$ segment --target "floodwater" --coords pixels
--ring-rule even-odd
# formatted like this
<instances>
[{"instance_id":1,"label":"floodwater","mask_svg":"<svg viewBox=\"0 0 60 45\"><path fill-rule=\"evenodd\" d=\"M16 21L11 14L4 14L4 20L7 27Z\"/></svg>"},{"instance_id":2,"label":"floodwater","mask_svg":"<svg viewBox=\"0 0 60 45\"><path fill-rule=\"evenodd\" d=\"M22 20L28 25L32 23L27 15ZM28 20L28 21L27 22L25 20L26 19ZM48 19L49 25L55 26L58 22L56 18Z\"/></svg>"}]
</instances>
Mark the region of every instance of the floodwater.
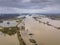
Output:
<instances>
[{"instance_id":1,"label":"floodwater","mask_svg":"<svg viewBox=\"0 0 60 45\"><path fill-rule=\"evenodd\" d=\"M5 27L13 27L17 25L17 22L14 20L10 21L3 21L3 23L0 23L0 26ZM10 22L9 23L9 24L6 23Z\"/></svg>"},{"instance_id":2,"label":"floodwater","mask_svg":"<svg viewBox=\"0 0 60 45\"><path fill-rule=\"evenodd\" d=\"M33 20L32 16L26 16L26 19L24 20L25 24L25 29L27 30L28 29L27 35L28 34L30 33L35 34L30 38L32 38L36 41L38 45L60 45L60 29L57 29L51 26L45 25L47 24L40 23L34 19ZM0 34L0 45L19 45L19 42L16 34L14 35L10 35L12 36L5 34L4 35L1 31ZM29 37L30 37L30 36L29 35ZM27 38L28 38L28 37L27 36ZM27 41L26 40L26 42L27 42ZM29 45L29 44L28 43L28 45Z\"/></svg>"},{"instance_id":3,"label":"floodwater","mask_svg":"<svg viewBox=\"0 0 60 45\"><path fill-rule=\"evenodd\" d=\"M31 33L35 34L31 37L36 40L36 42L40 45L60 45L60 28L59 30L55 28L42 23L40 23L32 18L31 16L27 16L27 18L25 20L25 26L27 30L28 28L28 33Z\"/></svg>"},{"instance_id":4,"label":"floodwater","mask_svg":"<svg viewBox=\"0 0 60 45\"><path fill-rule=\"evenodd\" d=\"M1 31L0 34L0 45L19 45L18 39L16 34L11 36L6 34L3 34Z\"/></svg>"},{"instance_id":5,"label":"floodwater","mask_svg":"<svg viewBox=\"0 0 60 45\"><path fill-rule=\"evenodd\" d=\"M37 19L39 20L46 23L48 20L49 24L50 24L57 27L60 27L60 20L53 20L46 17L46 18Z\"/></svg>"},{"instance_id":6,"label":"floodwater","mask_svg":"<svg viewBox=\"0 0 60 45\"><path fill-rule=\"evenodd\" d=\"M18 38L16 33L15 34L9 35L9 32L4 31L6 32L4 32L0 31L0 45L19 45L19 43ZM2 23L0 23L0 26L7 27L13 27L17 25L16 21L5 21ZM10 22L10 24L7 24L7 22ZM14 30L14 32L10 32L12 33L16 32ZM5 35L5 33L6 33L6 34Z\"/></svg>"}]
</instances>

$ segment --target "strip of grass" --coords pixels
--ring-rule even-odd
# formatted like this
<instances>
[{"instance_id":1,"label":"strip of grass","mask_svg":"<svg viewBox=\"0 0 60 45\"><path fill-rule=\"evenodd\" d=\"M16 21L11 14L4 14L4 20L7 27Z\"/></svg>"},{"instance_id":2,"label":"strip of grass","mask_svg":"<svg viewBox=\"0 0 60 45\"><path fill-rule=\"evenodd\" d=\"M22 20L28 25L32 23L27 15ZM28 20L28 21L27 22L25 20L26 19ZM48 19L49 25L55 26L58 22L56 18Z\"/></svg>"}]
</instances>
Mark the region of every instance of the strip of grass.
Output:
<instances>
[{"instance_id":1,"label":"strip of grass","mask_svg":"<svg viewBox=\"0 0 60 45\"><path fill-rule=\"evenodd\" d=\"M20 28L16 27L5 27L2 29L0 29L1 32L5 34L12 35L16 34L16 31Z\"/></svg>"}]
</instances>

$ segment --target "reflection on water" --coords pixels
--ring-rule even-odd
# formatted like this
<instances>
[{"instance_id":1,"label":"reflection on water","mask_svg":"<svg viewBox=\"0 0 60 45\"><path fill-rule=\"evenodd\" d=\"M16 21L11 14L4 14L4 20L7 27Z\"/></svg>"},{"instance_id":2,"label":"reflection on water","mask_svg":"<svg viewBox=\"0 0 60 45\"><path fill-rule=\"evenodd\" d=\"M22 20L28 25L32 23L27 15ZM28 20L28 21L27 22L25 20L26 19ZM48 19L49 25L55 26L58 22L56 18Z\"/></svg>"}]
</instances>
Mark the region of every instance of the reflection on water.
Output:
<instances>
[{"instance_id":1,"label":"reflection on water","mask_svg":"<svg viewBox=\"0 0 60 45\"><path fill-rule=\"evenodd\" d=\"M10 28L4 27L6 28L0 29L0 45L19 45L17 37L16 32L18 28L16 27L8 27Z\"/></svg>"},{"instance_id":2,"label":"reflection on water","mask_svg":"<svg viewBox=\"0 0 60 45\"><path fill-rule=\"evenodd\" d=\"M16 20L11 20L13 21L8 20L10 21L4 21L1 23L0 21L0 26L3 27L13 27L17 25L17 24Z\"/></svg>"}]
</instances>

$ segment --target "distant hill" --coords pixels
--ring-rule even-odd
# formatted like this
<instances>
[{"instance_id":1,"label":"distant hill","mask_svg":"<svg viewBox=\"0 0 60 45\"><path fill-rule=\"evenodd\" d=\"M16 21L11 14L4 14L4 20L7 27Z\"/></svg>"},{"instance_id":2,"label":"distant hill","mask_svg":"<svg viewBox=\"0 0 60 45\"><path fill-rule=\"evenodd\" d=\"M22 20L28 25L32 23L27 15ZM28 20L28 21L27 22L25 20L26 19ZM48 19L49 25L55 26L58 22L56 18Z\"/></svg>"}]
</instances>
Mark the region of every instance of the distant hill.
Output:
<instances>
[{"instance_id":1,"label":"distant hill","mask_svg":"<svg viewBox=\"0 0 60 45\"><path fill-rule=\"evenodd\" d=\"M51 17L56 17L60 18L60 14L48 14L36 13L25 13L17 14L13 13L15 14L0 14L0 20L3 19L11 19L21 15L35 15L33 14L38 15L44 15L48 17L50 16Z\"/></svg>"},{"instance_id":2,"label":"distant hill","mask_svg":"<svg viewBox=\"0 0 60 45\"><path fill-rule=\"evenodd\" d=\"M0 20L3 19L9 19L14 18L20 15L18 14L0 14Z\"/></svg>"}]
</instances>

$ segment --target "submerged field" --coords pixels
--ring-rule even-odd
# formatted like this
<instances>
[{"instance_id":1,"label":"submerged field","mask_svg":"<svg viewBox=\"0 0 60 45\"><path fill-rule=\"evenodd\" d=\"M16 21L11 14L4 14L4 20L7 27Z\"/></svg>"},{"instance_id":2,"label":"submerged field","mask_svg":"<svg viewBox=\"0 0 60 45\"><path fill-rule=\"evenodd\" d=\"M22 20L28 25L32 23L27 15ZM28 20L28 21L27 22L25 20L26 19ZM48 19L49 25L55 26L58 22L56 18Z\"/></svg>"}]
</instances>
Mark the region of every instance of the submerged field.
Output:
<instances>
[{"instance_id":1,"label":"submerged field","mask_svg":"<svg viewBox=\"0 0 60 45\"><path fill-rule=\"evenodd\" d=\"M60 43L60 38L59 40L60 36L60 29L58 29L48 25L41 22L35 20L31 17L28 16L25 23L26 23L26 27L25 25L26 29L30 30L27 32L29 33L31 33L35 34L31 37L37 41L37 44L41 45L39 44L44 45L60 45L59 41ZM59 25L57 26L60 26L60 25L57 24L59 24L59 22L55 25ZM52 24L54 25L56 24ZM41 20L41 19L40 18L40 20ZM44 19L44 21L45 21L45 20ZM51 22L52 22L52 21L51 20Z\"/></svg>"},{"instance_id":2,"label":"submerged field","mask_svg":"<svg viewBox=\"0 0 60 45\"><path fill-rule=\"evenodd\" d=\"M60 20L53 20L47 17L40 17L38 16L37 18L34 18L34 16L30 16L28 15L26 16L26 18L22 18L24 20L21 22L20 21L22 21L20 20L21 18L19 18L20 21L15 21L19 23L14 23L14 24L13 23L10 23L13 24L13 26L9 25L9 22L8 25L7 24L6 25L3 25L5 28L4 28L1 30L2 27L0 27L0 45L19 45L19 43L21 43L20 45L60 45ZM16 27L12 27L15 26L17 24L17 26L19 27L19 30ZM20 35L16 35L20 33ZM9 26L11 26L10 28ZM7 29L6 27L8 27ZM20 38L19 36L21 36ZM23 42L24 44L22 44ZM0 25L1 26L1 24ZM7 26L5 27L5 26ZM10 20L11 21L11 20ZM4 24L5 24L5 23ZM15 25L14 24L15 24ZM18 30L18 31L17 30ZM19 32L18 32L19 31ZM18 33L17 32L18 32ZM18 37L19 37L19 38Z\"/></svg>"}]
</instances>

